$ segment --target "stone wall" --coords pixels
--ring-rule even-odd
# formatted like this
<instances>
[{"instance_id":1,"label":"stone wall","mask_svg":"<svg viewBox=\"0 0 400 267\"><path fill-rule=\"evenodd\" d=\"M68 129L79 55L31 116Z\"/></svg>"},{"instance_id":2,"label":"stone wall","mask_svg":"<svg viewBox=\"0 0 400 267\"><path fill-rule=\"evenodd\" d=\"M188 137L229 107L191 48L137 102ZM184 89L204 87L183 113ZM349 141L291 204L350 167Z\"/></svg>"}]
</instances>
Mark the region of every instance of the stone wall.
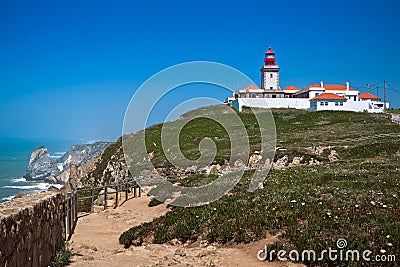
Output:
<instances>
[{"instance_id":1,"label":"stone wall","mask_svg":"<svg viewBox=\"0 0 400 267\"><path fill-rule=\"evenodd\" d=\"M16 198L11 201L0 203L0 266L47 266L51 264L51 260L56 251L63 248L65 239L64 232L64 219L63 198L61 194L56 192L42 192L40 193L33 193L25 195L20 198Z\"/></svg>"}]
</instances>

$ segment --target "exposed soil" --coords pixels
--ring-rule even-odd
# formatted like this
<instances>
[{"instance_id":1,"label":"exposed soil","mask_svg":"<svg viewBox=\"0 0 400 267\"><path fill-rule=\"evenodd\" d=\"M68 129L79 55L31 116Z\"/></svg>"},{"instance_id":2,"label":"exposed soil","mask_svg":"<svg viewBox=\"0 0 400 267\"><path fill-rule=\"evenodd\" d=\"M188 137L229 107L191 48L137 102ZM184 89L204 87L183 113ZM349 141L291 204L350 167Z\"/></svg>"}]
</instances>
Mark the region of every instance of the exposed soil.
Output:
<instances>
[{"instance_id":1,"label":"exposed soil","mask_svg":"<svg viewBox=\"0 0 400 267\"><path fill-rule=\"evenodd\" d=\"M149 221L166 213L168 209L165 204L152 207L147 207L151 197L143 196L139 198L131 199L118 208L98 212L79 218L74 234L69 243L69 247L75 254L72 258L71 266L166 266L281 266L291 266L295 264L288 262L262 262L257 259L257 253L267 245L276 241L277 237L271 236L259 241L248 244L241 244L226 246L211 245L204 242L198 242L189 245L183 244L176 240L168 244L151 244L125 249L118 241L120 234L134 226Z\"/></svg>"}]
</instances>

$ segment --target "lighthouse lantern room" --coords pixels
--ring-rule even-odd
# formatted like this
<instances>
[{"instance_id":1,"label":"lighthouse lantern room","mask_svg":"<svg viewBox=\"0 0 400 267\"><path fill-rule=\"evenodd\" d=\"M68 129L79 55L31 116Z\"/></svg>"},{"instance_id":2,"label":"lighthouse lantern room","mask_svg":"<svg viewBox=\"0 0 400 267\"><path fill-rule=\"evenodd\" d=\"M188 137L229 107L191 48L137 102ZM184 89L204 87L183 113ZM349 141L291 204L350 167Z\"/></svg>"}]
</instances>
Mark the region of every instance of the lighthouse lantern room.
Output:
<instances>
[{"instance_id":1,"label":"lighthouse lantern room","mask_svg":"<svg viewBox=\"0 0 400 267\"><path fill-rule=\"evenodd\" d=\"M279 81L279 72L280 68L276 63L275 53L272 49L270 46L267 52L265 52L264 65L260 70L262 75L261 76L261 85L262 89L271 90L280 90Z\"/></svg>"}]
</instances>

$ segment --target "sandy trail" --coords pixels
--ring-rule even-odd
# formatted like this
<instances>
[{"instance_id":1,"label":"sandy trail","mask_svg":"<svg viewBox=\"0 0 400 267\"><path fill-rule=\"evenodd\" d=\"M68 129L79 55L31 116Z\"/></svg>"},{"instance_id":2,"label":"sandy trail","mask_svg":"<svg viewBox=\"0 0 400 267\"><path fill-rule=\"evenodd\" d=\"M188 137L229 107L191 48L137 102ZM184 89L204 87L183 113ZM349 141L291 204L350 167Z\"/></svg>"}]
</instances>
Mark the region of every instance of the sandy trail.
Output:
<instances>
[{"instance_id":1,"label":"sandy trail","mask_svg":"<svg viewBox=\"0 0 400 267\"><path fill-rule=\"evenodd\" d=\"M272 236L260 241L245 245L237 245L229 247L221 247L204 244L193 244L189 246L176 243L172 244L151 244L125 249L118 241L120 234L132 227L151 220L164 214L168 211L166 205L159 205L155 207L148 207L150 198L146 196L141 196L143 197L131 199L116 209L110 209L79 218L74 234L69 243L69 247L77 254L72 257L72 262L69 266L100 266L215 266L292 266L295 264L289 263L279 263L261 262L257 260L257 252L265 246L273 242L278 238Z\"/></svg>"}]
</instances>

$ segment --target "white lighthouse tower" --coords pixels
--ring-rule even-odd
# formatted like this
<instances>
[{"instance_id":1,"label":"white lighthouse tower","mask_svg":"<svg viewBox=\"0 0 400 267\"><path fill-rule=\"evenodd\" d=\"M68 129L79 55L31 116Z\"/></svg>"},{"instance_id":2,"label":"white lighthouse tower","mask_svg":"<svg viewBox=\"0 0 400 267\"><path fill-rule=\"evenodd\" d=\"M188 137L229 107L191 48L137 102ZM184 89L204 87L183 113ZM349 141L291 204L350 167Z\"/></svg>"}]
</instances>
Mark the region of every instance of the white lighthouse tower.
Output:
<instances>
[{"instance_id":1,"label":"white lighthouse tower","mask_svg":"<svg viewBox=\"0 0 400 267\"><path fill-rule=\"evenodd\" d=\"M260 70L262 74L261 81L261 85L262 89L269 90L280 90L279 79L279 72L280 68L276 63L275 53L270 46L268 50L265 54L264 65Z\"/></svg>"}]
</instances>

